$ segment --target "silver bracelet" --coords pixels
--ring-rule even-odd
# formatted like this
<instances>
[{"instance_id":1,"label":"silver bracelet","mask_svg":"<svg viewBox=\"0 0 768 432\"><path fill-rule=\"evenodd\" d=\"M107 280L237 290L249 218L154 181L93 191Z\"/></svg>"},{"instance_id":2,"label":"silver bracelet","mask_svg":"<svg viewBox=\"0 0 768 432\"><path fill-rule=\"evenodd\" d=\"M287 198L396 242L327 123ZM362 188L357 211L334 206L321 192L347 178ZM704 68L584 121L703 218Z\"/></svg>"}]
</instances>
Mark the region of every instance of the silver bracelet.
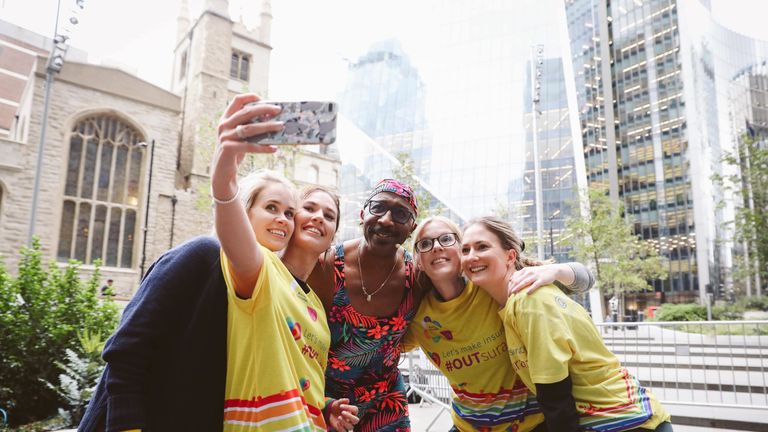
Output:
<instances>
[{"instance_id":1,"label":"silver bracelet","mask_svg":"<svg viewBox=\"0 0 768 432\"><path fill-rule=\"evenodd\" d=\"M238 183L237 188L237 189L234 195L230 198L226 200L221 200L215 197L214 192L213 194L213 189L211 186L211 197L215 204L224 205L229 204L233 202L238 198L240 191L240 186Z\"/></svg>"}]
</instances>

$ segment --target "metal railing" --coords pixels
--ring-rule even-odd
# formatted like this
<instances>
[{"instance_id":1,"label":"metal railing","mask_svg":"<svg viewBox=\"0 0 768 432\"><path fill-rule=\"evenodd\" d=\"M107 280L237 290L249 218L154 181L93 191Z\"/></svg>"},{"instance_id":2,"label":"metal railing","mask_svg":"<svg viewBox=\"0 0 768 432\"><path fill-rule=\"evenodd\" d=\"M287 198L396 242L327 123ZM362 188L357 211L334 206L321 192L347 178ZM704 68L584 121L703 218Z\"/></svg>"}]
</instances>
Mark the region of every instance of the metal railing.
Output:
<instances>
[{"instance_id":1,"label":"metal railing","mask_svg":"<svg viewBox=\"0 0 768 432\"><path fill-rule=\"evenodd\" d=\"M606 344L632 373L664 403L726 407L768 409L768 321L703 321L699 322L665 322L605 323L597 326Z\"/></svg>"},{"instance_id":2,"label":"metal railing","mask_svg":"<svg viewBox=\"0 0 768 432\"><path fill-rule=\"evenodd\" d=\"M623 366L636 376L644 387L648 388L665 404L747 409L768 410L768 321L646 322L605 323L596 325L608 348L617 355ZM446 410L450 410L452 391L446 378L430 362L420 349L407 354L409 382L412 393L418 394L422 399L439 405L442 409L432 423Z\"/></svg>"}]
</instances>

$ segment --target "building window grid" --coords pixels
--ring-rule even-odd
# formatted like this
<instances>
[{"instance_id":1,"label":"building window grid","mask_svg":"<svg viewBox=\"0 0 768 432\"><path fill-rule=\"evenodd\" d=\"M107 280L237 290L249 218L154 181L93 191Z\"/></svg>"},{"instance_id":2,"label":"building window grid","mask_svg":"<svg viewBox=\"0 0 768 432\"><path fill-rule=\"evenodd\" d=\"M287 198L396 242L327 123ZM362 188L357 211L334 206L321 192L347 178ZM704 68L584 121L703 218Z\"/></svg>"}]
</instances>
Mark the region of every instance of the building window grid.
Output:
<instances>
[{"instance_id":1,"label":"building window grid","mask_svg":"<svg viewBox=\"0 0 768 432\"><path fill-rule=\"evenodd\" d=\"M249 82L250 68L250 55L237 51L233 51L231 55L230 74L230 78L246 82Z\"/></svg>"},{"instance_id":2,"label":"building window grid","mask_svg":"<svg viewBox=\"0 0 768 432\"><path fill-rule=\"evenodd\" d=\"M99 115L84 119L77 123L70 134L70 149L66 183L63 202L58 251L58 260L76 259L88 265L99 259L108 266L129 268L133 266L133 255L138 225L139 190L144 166L145 150L140 144L143 140L138 132L113 115ZM105 161L109 167L105 168Z\"/></svg>"},{"instance_id":3,"label":"building window grid","mask_svg":"<svg viewBox=\"0 0 768 432\"><path fill-rule=\"evenodd\" d=\"M638 92L625 100L622 92L624 88L633 88L647 80L646 73L635 70L631 73L618 77L617 93L621 122L630 127L634 125L639 126L650 122L650 109L641 116L623 115L622 109L632 108L638 105L637 101L648 102L648 91ZM663 38L656 38L657 51L664 53L656 58L660 69L657 75L662 79L657 78L660 93L666 91L667 81L673 87L679 87L679 78L675 76L673 67L677 57L677 50L672 50L676 45L671 42L677 39L676 26L670 29L662 30ZM691 263L693 253L691 249L684 246L681 249L677 247L665 255L670 256L676 255L677 260L670 260L669 268L671 272L669 285L672 290L690 290L696 278L687 274L696 263ZM649 221L659 219L655 204L636 208L633 204L634 200L627 200L628 209L636 211L635 219L643 222L636 226L636 233L646 238L659 237L658 223L655 230L647 226ZM643 172L647 172L647 157L641 157L634 155L623 162L631 168L629 172L624 171L624 175L638 179L638 188L634 188L635 182L623 182L622 191L626 199L638 193L635 192L643 183ZM626 60L629 65L637 62L642 54L638 48L627 53L623 52L623 56L617 55L617 68L621 69L622 60ZM664 141L671 140L680 141L683 123L665 129ZM643 147L642 152L647 152L648 145L643 143L650 141L650 133L644 133L635 137L632 141ZM685 169L677 165L674 170L674 180L683 179ZM662 121L668 121L678 113L675 109L662 114ZM686 209L690 204L684 199L682 203L676 197L674 205L683 205ZM681 224L684 231L683 236L688 234L689 225L687 221ZM627 141L626 133L620 133L623 148ZM660 280L653 284L659 289L663 285ZM686 265L682 265L680 259L684 257ZM672 58L661 58L673 53ZM626 190L627 185L633 186L632 190ZM667 146L665 146L665 157L667 152ZM621 44L617 44L617 48L621 48ZM665 69L672 69L668 73ZM649 203L657 201L652 199ZM663 24L670 26L668 22Z\"/></svg>"}]
</instances>

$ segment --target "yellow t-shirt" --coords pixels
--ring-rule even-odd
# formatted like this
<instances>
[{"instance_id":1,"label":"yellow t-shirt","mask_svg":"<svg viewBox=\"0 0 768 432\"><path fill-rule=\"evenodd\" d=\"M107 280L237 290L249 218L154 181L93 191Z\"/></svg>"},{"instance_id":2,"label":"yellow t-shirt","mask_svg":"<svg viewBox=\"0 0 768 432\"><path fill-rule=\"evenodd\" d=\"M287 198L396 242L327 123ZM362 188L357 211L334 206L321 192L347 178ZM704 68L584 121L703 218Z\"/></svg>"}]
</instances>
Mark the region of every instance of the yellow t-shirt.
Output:
<instances>
[{"instance_id":1,"label":"yellow t-shirt","mask_svg":"<svg viewBox=\"0 0 768 432\"><path fill-rule=\"evenodd\" d=\"M511 363L525 384L535 393L535 383L543 384L556 383L570 376L573 384L572 391L580 417L580 424L588 429L603 432L621 431L639 427L653 429L670 417L652 393L641 386L637 379L622 367L618 359L606 346L588 314L582 307L553 286L541 287L532 295L513 295L499 314L504 322Z\"/></svg>"},{"instance_id":2,"label":"yellow t-shirt","mask_svg":"<svg viewBox=\"0 0 768 432\"><path fill-rule=\"evenodd\" d=\"M452 415L454 425L461 431L530 431L544 420L535 397L517 377L509 361L504 333L503 323L498 314L498 305L487 293L468 282L459 297L444 302L438 299L431 293L424 298L415 316L404 341L404 348L408 350L420 346L433 363L447 378L453 390Z\"/></svg>"},{"instance_id":3,"label":"yellow t-shirt","mask_svg":"<svg viewBox=\"0 0 768 432\"><path fill-rule=\"evenodd\" d=\"M224 431L326 431L326 425L321 411L324 406L325 371L330 340L330 333L322 303L314 292L305 293L275 254L261 246L264 262L252 296L248 299L237 298L229 269L229 263L222 250L222 266L228 290L227 367L225 398Z\"/></svg>"}]
</instances>

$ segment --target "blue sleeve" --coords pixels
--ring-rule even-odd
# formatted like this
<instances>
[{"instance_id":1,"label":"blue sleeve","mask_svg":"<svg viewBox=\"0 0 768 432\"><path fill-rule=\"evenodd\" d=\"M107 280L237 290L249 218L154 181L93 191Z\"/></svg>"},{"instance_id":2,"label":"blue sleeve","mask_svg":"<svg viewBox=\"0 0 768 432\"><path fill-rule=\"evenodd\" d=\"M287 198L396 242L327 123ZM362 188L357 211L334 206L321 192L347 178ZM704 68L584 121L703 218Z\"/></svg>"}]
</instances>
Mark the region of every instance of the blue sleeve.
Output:
<instances>
[{"instance_id":1,"label":"blue sleeve","mask_svg":"<svg viewBox=\"0 0 768 432\"><path fill-rule=\"evenodd\" d=\"M106 343L103 356L108 368L105 377L108 397L106 419L106 430L111 431L149 428L145 395L148 387L147 382L158 348L172 342L177 335L171 334L168 329L179 327L170 325L173 320L186 315L179 310L180 304L190 304L177 301L182 296L200 295L211 272L220 271L219 252L220 248L215 239L202 237L190 241L165 253L150 267L135 295L125 309L120 325Z\"/></svg>"}]
</instances>

